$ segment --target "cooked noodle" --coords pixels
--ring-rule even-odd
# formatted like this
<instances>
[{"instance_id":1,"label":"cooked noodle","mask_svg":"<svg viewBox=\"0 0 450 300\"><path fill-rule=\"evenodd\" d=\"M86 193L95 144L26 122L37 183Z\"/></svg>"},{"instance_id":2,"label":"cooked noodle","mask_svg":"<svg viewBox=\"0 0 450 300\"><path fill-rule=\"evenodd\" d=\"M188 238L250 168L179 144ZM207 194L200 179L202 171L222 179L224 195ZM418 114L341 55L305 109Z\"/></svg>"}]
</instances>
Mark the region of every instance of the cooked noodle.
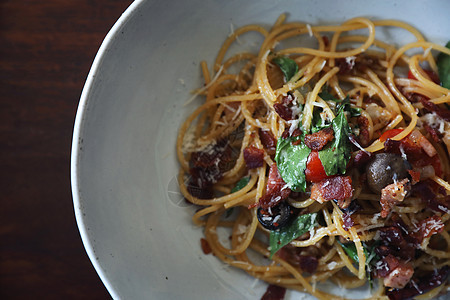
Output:
<instances>
[{"instance_id":1,"label":"cooked noodle","mask_svg":"<svg viewBox=\"0 0 450 300\"><path fill-rule=\"evenodd\" d=\"M413 265L415 278L427 271L450 265L450 226L448 208L433 209L420 193L414 193L416 187L424 184L433 191L436 203L447 203L450 191L449 176L450 123L430 112L418 98L422 97L444 110L450 101L450 91L434 82L424 68L438 72L433 54L440 52L450 55L450 49L427 41L416 29L405 23L393 20L374 21L364 18L355 18L336 26L313 26L301 23L286 23L283 14L269 31L259 25L250 25L237 29L227 38L219 52L211 75L205 62L200 63L206 86L194 92L207 98L187 119L180 128L177 144L177 153L180 164L179 180L181 192L188 201L200 207L193 217L193 223L204 227L205 238L215 256L224 262L268 283L309 293L320 299L340 298L320 290L316 283L330 280L344 288L354 288L366 284L371 270L367 269L365 249L380 239L378 229L392 227L393 215L413 231L431 217L438 216L443 228L425 237L415 249L414 260L404 262ZM321 98L323 90L342 102L348 95L352 108L358 108L364 124L358 123L357 118L346 113L346 117L355 136L364 149L352 145L352 162L359 152L383 153L386 146L380 136L391 129L390 141L399 141L415 137L422 152L433 154L426 165L412 162L415 172L421 177L418 184L412 179L413 193L391 207L386 217L381 217L380 195L372 191L365 182L365 170L349 164L345 174L352 179L352 200L361 208L351 215L352 224L345 225L348 205L333 201L319 202L311 198L311 182L307 183L306 192L292 194L284 200L300 214L318 213L320 225L290 242L283 256L278 251L271 260L255 259L256 254L263 258L271 256L268 240L269 231L258 222L257 212L259 200L267 193L268 173L275 160L273 149L268 149L261 135L262 131L269 132L276 141L292 134L297 127L308 134L314 125L315 112L321 111L322 121L330 123L337 116L336 101ZM230 152L225 162L217 160L216 165L221 173L203 183L192 170L193 156L213 159L225 148ZM264 37L259 52L230 55L228 49L239 36L254 32ZM411 33L417 41L398 47L377 39L375 33L380 27L401 29ZM297 119L286 120L276 112L274 105L290 94L302 109ZM287 254L297 252L305 256L314 256L318 263L312 275L306 272ZM273 61L275 57L289 57L299 68L288 81ZM248 146L263 150L263 158L260 166L248 169L244 153ZM285 47L283 42L301 36L316 40L317 47ZM383 284L383 276L376 276L377 288L372 289L372 299L385 298L388 290ZM431 297L446 291L448 283L445 282L424 294ZM425 127L432 121L441 141L433 141ZM229 229L230 244L223 244L218 234L221 227ZM350 242L355 246L357 261L351 258L342 246ZM240 189L232 190L243 177L248 177L248 182ZM441 173L427 165L431 163L440 165ZM361 144L363 128L367 142ZM405 70L413 75L406 79Z\"/></svg>"}]
</instances>

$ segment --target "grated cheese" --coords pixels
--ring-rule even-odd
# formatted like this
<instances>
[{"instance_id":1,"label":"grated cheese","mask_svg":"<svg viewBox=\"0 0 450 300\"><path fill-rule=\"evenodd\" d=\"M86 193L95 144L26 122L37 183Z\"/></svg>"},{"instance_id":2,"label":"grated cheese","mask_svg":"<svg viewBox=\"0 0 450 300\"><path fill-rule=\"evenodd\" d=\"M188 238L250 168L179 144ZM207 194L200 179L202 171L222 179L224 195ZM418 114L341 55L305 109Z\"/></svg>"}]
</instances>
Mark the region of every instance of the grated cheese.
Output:
<instances>
[{"instance_id":1,"label":"grated cheese","mask_svg":"<svg viewBox=\"0 0 450 300\"><path fill-rule=\"evenodd\" d=\"M310 24L306 24L307 29L310 37L313 37L313 34L312 29Z\"/></svg>"}]
</instances>

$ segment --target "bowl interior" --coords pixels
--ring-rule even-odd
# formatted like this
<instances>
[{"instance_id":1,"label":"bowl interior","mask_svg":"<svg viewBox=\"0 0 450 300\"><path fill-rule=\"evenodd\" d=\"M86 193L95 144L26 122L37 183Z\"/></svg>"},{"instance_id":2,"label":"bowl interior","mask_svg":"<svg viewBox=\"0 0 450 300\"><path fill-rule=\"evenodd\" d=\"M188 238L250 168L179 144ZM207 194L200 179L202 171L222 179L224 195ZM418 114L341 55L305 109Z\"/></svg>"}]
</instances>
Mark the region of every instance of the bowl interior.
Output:
<instances>
[{"instance_id":1,"label":"bowl interior","mask_svg":"<svg viewBox=\"0 0 450 300\"><path fill-rule=\"evenodd\" d=\"M198 105L198 101L185 105L190 96L190 91L202 85L199 64L204 58L210 67L220 46L233 28L252 23L263 24L269 28L281 13L287 12L289 22L294 20L315 24L339 23L354 16L365 16L380 19L394 18L406 21L416 26L432 41L443 43L449 38L450 19L442 11L450 11L450 1L428 1L426 5L419 1L379 1L368 3L360 1L268 1L228 1L177 0L173 1L136 1L119 20L108 35L95 60L82 95L75 125L72 155L72 182L75 210L80 231L88 254L101 278L114 298L135 299L145 298L158 299L196 299L200 296L206 299L259 299L266 289L266 284L247 275L224 265L212 255L205 256L198 244L203 232L190 223L194 208L186 204L177 189L178 164L175 151L175 144L178 128L187 115ZM413 40L410 35L403 33L380 33L393 42ZM241 49L255 49L255 44L250 42L237 46ZM257 35L248 37L256 42L261 40ZM295 292L288 292L287 297L294 297Z\"/></svg>"}]
</instances>

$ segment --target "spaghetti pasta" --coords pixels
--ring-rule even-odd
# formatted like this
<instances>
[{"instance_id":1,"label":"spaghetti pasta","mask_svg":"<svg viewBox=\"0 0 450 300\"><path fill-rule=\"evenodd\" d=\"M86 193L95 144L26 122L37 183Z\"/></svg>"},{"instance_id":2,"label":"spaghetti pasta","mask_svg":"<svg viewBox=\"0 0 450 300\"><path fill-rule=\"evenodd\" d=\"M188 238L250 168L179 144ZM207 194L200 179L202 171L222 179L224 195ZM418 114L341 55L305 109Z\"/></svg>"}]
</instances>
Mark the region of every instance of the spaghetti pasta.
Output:
<instances>
[{"instance_id":1,"label":"spaghetti pasta","mask_svg":"<svg viewBox=\"0 0 450 300\"><path fill-rule=\"evenodd\" d=\"M355 288L368 283L378 285L372 291L372 299L400 299L417 296L432 297L446 292L450 270L450 191L449 178L450 122L449 115L450 90L440 85L437 75L439 66L432 55L439 52L450 56L450 48L429 42L412 26L396 20L373 21L362 17L351 19L338 26L314 26L296 22L288 23L282 14L270 30L257 25L248 25L233 31L220 49L211 74L206 61L200 63L206 85L194 93L205 96L206 101L190 115L180 128L177 144L177 153L181 168L179 174L180 190L188 201L201 207L193 217L193 223L204 227L205 238L215 256L224 262L273 285L306 292L320 299L340 298L320 289L316 284L329 280L345 288ZM255 32L264 38L258 53L229 54L229 48L241 35ZM377 39L376 34L380 27L401 29L411 33L417 41L398 47ZM315 41L316 47L288 46L300 36ZM221 230L228 230L230 237L228 244L218 237Z\"/></svg>"}]
</instances>

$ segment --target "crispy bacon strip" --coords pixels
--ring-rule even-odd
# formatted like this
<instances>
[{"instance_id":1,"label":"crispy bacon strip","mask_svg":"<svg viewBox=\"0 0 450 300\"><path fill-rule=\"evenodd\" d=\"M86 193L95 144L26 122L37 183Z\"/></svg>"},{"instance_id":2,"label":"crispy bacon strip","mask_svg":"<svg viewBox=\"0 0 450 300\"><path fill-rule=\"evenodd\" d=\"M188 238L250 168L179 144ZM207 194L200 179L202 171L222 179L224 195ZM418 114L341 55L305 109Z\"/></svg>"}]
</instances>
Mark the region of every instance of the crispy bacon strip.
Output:
<instances>
[{"instance_id":1,"label":"crispy bacon strip","mask_svg":"<svg viewBox=\"0 0 450 300\"><path fill-rule=\"evenodd\" d=\"M359 150L356 154L353 161L354 165L358 168L364 167L365 166L367 162L369 162L373 155L371 152L363 151L364 150Z\"/></svg>"},{"instance_id":2,"label":"crispy bacon strip","mask_svg":"<svg viewBox=\"0 0 450 300\"><path fill-rule=\"evenodd\" d=\"M349 56L351 57L339 58L338 58L335 60L336 64L339 68L339 74L350 74L352 70L353 70L355 66L355 62L356 58L355 56Z\"/></svg>"},{"instance_id":3,"label":"crispy bacon strip","mask_svg":"<svg viewBox=\"0 0 450 300\"><path fill-rule=\"evenodd\" d=\"M282 287L270 284L267 288L267 289L265 293L262 297L261 300L283 300L285 296L286 290L284 287Z\"/></svg>"},{"instance_id":4,"label":"crispy bacon strip","mask_svg":"<svg viewBox=\"0 0 450 300\"><path fill-rule=\"evenodd\" d=\"M303 271L308 273L313 274L317 271L318 264L318 260L316 256L318 255L318 249L314 246L310 246L303 248L294 247L289 245L286 245L277 252L277 255L282 259L287 261L293 265L299 267Z\"/></svg>"},{"instance_id":5,"label":"crispy bacon strip","mask_svg":"<svg viewBox=\"0 0 450 300\"><path fill-rule=\"evenodd\" d=\"M420 100L420 101L426 109L432 112L434 112L440 117L445 120L450 122L450 110L441 108L437 105L431 102L426 98L421 97Z\"/></svg>"},{"instance_id":6,"label":"crispy bacon strip","mask_svg":"<svg viewBox=\"0 0 450 300\"><path fill-rule=\"evenodd\" d=\"M450 266L445 266L440 269L435 270L419 278L414 278L402 289L393 289L395 290L388 289L386 292L390 300L396 300L411 299L418 295L423 294L442 284L446 282L448 277L450 273Z\"/></svg>"},{"instance_id":7,"label":"crispy bacon strip","mask_svg":"<svg viewBox=\"0 0 450 300\"><path fill-rule=\"evenodd\" d=\"M415 250L413 245L418 244L414 238L409 235L404 233L398 226L394 225L395 226L391 226L380 228L379 233L380 239L383 245L379 246L377 249L377 253L381 256L393 255L406 261L413 259L415 254Z\"/></svg>"},{"instance_id":8,"label":"crispy bacon strip","mask_svg":"<svg viewBox=\"0 0 450 300\"><path fill-rule=\"evenodd\" d=\"M440 217L436 215L435 215L420 221L417 225L416 229L417 228L413 234L413 236L417 238L419 242L420 244L424 238L427 238L435 234L439 233L443 231L445 226Z\"/></svg>"},{"instance_id":9,"label":"crispy bacon strip","mask_svg":"<svg viewBox=\"0 0 450 300\"><path fill-rule=\"evenodd\" d=\"M441 142L441 139L439 134L437 130L429 125L430 124L424 123L423 125L425 129L430 135L433 141L437 143Z\"/></svg>"},{"instance_id":10,"label":"crispy bacon strip","mask_svg":"<svg viewBox=\"0 0 450 300\"><path fill-rule=\"evenodd\" d=\"M287 198L291 192L291 190L286 184L279 173L276 163L273 163L270 168L269 173L268 180L266 188L266 194L259 199L259 206L264 209L275 206L281 201Z\"/></svg>"},{"instance_id":11,"label":"crispy bacon strip","mask_svg":"<svg viewBox=\"0 0 450 300\"><path fill-rule=\"evenodd\" d=\"M190 174L192 177L192 181L193 185L202 188L209 186L215 183L223 177L223 173L228 169L232 160L232 150L227 140L219 140L217 143L209 145L207 149L203 151L193 152L190 159Z\"/></svg>"},{"instance_id":12,"label":"crispy bacon strip","mask_svg":"<svg viewBox=\"0 0 450 300\"><path fill-rule=\"evenodd\" d=\"M414 274L414 270L410 262L406 262L402 260L400 260L396 257L390 254L381 259L375 266L375 277L383 278L384 284L387 287L395 288L400 289L406 286L409 282Z\"/></svg>"},{"instance_id":13,"label":"crispy bacon strip","mask_svg":"<svg viewBox=\"0 0 450 300\"><path fill-rule=\"evenodd\" d=\"M432 183L429 181L422 181L417 184L413 186L413 193L419 196L423 202L427 205L428 208L434 211L444 213L450 213L450 200L448 196L444 199L438 198L435 192L432 187Z\"/></svg>"},{"instance_id":14,"label":"crispy bacon strip","mask_svg":"<svg viewBox=\"0 0 450 300\"><path fill-rule=\"evenodd\" d=\"M275 153L277 142L277 141L273 135L270 131L262 130L264 129L259 129L259 131L258 131L261 142L266 149L266 151L270 154L271 154Z\"/></svg>"},{"instance_id":15,"label":"crispy bacon strip","mask_svg":"<svg viewBox=\"0 0 450 300\"><path fill-rule=\"evenodd\" d=\"M280 101L278 102L273 105L274 109L281 118L287 121L291 120L295 117L292 110L292 106L291 104L294 99L294 96L290 93L289 92L286 96L282 96Z\"/></svg>"},{"instance_id":16,"label":"crispy bacon strip","mask_svg":"<svg viewBox=\"0 0 450 300\"><path fill-rule=\"evenodd\" d=\"M212 251L212 250L207 240L203 238L202 237L200 241L201 243L201 247L204 254L207 255L211 253Z\"/></svg>"},{"instance_id":17,"label":"crispy bacon strip","mask_svg":"<svg viewBox=\"0 0 450 300\"><path fill-rule=\"evenodd\" d=\"M369 122L367 118L363 116L358 116L357 121L358 126L359 124L359 134L358 138L361 145L364 147L368 146L370 142L369 126Z\"/></svg>"},{"instance_id":18,"label":"crispy bacon strip","mask_svg":"<svg viewBox=\"0 0 450 300\"><path fill-rule=\"evenodd\" d=\"M402 262L400 261L398 266L393 270L383 279L384 285L384 286L389 287L400 289L405 287L406 285L411 279L414 273L414 270L411 264L411 263Z\"/></svg>"},{"instance_id":19,"label":"crispy bacon strip","mask_svg":"<svg viewBox=\"0 0 450 300\"><path fill-rule=\"evenodd\" d=\"M387 217L390 211L397 203L402 202L409 193L411 189L411 185L409 179L406 178L399 182L395 182L389 185L382 189L380 203L382 208L381 215L384 219Z\"/></svg>"},{"instance_id":20,"label":"crispy bacon strip","mask_svg":"<svg viewBox=\"0 0 450 300\"><path fill-rule=\"evenodd\" d=\"M257 148L253 146L249 146L245 148L243 152L244 160L248 169L252 169L257 168L262 166L264 161L264 150Z\"/></svg>"},{"instance_id":21,"label":"crispy bacon strip","mask_svg":"<svg viewBox=\"0 0 450 300\"><path fill-rule=\"evenodd\" d=\"M334 132L332 128L328 127L321 130L312 134L307 134L304 139L304 141L307 146L308 147L313 150L320 151L329 141L333 140L334 136Z\"/></svg>"},{"instance_id":22,"label":"crispy bacon strip","mask_svg":"<svg viewBox=\"0 0 450 300\"><path fill-rule=\"evenodd\" d=\"M320 203L332 200L337 200L339 207L344 209L348 207L350 203L353 194L352 183L351 177L347 176L334 176L336 177L327 178L323 180L313 184L311 190L311 198L315 200Z\"/></svg>"}]
</instances>

